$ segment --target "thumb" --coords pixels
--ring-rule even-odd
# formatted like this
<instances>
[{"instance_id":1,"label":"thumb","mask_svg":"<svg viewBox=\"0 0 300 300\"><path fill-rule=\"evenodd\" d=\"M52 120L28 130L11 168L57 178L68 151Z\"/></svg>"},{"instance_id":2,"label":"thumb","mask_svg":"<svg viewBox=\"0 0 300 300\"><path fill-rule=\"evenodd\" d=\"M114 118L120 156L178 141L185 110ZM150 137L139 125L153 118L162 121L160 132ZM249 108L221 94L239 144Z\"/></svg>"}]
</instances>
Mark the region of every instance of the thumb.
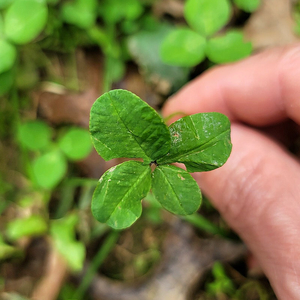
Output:
<instances>
[{"instance_id":1,"label":"thumb","mask_svg":"<svg viewBox=\"0 0 300 300\"><path fill-rule=\"evenodd\" d=\"M298 162L273 141L260 133L243 125L232 124L232 135L233 151L227 163L222 167L213 171L201 173L194 173L195 177L203 191L210 199L226 220L245 242L259 261L275 292L280 299L288 299L293 300L300 299L300 202L299 198L300 192L300 167Z\"/></svg>"}]
</instances>

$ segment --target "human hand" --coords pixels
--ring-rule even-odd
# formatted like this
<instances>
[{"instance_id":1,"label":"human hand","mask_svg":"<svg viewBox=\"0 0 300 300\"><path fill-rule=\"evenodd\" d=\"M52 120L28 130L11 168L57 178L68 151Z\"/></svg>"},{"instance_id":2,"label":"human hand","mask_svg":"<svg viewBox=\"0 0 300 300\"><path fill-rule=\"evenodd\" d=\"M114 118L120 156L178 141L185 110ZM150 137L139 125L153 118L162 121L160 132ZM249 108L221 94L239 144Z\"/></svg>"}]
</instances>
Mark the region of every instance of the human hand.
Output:
<instances>
[{"instance_id":1,"label":"human hand","mask_svg":"<svg viewBox=\"0 0 300 300\"><path fill-rule=\"evenodd\" d=\"M232 228L240 235L259 262L270 282L278 298L282 300L300 300L300 161L285 149L287 144L300 130L300 44L287 47L274 49L253 56L243 61L230 65L213 68L187 85L167 102L163 110L165 116L179 111L188 114L216 111L226 114L232 122L232 138L233 148L231 156L223 167L213 171L193 174L202 189Z\"/></svg>"}]
</instances>

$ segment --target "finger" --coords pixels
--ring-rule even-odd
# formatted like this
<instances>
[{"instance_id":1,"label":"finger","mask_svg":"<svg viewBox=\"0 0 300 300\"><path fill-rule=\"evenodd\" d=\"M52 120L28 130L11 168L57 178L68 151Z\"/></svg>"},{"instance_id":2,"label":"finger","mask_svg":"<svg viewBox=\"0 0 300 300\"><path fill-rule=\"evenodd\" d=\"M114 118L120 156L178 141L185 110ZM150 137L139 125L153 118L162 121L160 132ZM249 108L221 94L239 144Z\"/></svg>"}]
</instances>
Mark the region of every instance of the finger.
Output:
<instances>
[{"instance_id":1,"label":"finger","mask_svg":"<svg viewBox=\"0 0 300 300\"><path fill-rule=\"evenodd\" d=\"M279 299L288 299L293 300L300 299L300 202L299 198L300 192L300 164L273 141L260 133L243 125L233 124L232 133L233 151L227 163L222 167L213 171L193 174L203 191L207 195L229 224L242 238L257 258L270 281Z\"/></svg>"},{"instance_id":2,"label":"finger","mask_svg":"<svg viewBox=\"0 0 300 300\"><path fill-rule=\"evenodd\" d=\"M300 125L300 86L299 82L300 74L300 43L289 47L273 49L253 56L240 62L234 64L213 68L188 84L170 99L166 104L163 110L164 115L167 116L176 112L183 112L187 114L192 114L200 112L217 111L228 115L232 120L236 120L259 126L264 125L273 124L286 118L291 118Z\"/></svg>"}]
</instances>

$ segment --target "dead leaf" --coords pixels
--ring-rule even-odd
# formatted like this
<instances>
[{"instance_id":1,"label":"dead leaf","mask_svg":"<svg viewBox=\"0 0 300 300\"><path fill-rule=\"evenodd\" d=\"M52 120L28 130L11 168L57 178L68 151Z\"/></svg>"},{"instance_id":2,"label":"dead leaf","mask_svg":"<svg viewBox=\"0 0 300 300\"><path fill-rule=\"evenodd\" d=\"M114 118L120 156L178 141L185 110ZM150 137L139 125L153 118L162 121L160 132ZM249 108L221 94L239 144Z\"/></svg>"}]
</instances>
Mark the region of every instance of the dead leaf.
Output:
<instances>
[{"instance_id":1,"label":"dead leaf","mask_svg":"<svg viewBox=\"0 0 300 300\"><path fill-rule=\"evenodd\" d=\"M299 41L299 38L295 35L294 30L295 24L292 15L292 0L263 0L259 9L253 13L244 28L244 32L247 39L251 41L255 50L262 50L266 48L285 45Z\"/></svg>"}]
</instances>

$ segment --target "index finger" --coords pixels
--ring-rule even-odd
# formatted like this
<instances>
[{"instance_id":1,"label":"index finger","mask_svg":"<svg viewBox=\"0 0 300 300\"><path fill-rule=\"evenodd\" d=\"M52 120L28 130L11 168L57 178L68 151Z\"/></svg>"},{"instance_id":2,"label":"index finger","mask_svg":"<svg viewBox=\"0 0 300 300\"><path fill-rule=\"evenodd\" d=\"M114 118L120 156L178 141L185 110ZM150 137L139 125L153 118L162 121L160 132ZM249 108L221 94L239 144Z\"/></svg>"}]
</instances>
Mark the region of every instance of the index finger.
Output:
<instances>
[{"instance_id":1,"label":"index finger","mask_svg":"<svg viewBox=\"0 0 300 300\"><path fill-rule=\"evenodd\" d=\"M200 112L218 111L225 114L233 121L239 121L258 126L270 125L288 118L292 119L300 125L300 44L298 44L282 48L275 48L256 55L237 63L213 68L185 86L167 102L162 112L166 116L176 112L182 112L188 114L192 114Z\"/></svg>"}]
</instances>

